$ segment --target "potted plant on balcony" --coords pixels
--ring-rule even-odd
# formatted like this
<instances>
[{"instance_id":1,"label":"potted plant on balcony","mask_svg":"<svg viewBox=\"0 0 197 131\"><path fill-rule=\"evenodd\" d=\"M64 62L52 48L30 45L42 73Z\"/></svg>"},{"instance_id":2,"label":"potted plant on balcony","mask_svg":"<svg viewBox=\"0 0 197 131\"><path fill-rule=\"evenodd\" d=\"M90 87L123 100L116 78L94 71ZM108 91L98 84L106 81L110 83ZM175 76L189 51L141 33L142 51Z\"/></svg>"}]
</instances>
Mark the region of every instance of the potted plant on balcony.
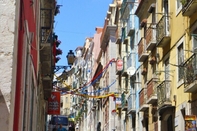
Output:
<instances>
[{"instance_id":1,"label":"potted plant on balcony","mask_svg":"<svg viewBox=\"0 0 197 131\"><path fill-rule=\"evenodd\" d=\"M154 56L152 56L149 62L151 65L155 64L156 62L156 57Z\"/></svg>"},{"instance_id":2,"label":"potted plant on balcony","mask_svg":"<svg viewBox=\"0 0 197 131\"><path fill-rule=\"evenodd\" d=\"M58 48L56 50L56 55L61 55L62 54L62 50Z\"/></svg>"},{"instance_id":3,"label":"potted plant on balcony","mask_svg":"<svg viewBox=\"0 0 197 131\"><path fill-rule=\"evenodd\" d=\"M61 43L61 41L60 40L56 40L55 44L56 42L56 47L58 47Z\"/></svg>"},{"instance_id":4,"label":"potted plant on balcony","mask_svg":"<svg viewBox=\"0 0 197 131\"><path fill-rule=\"evenodd\" d=\"M60 57L56 57L55 60L56 64L61 58Z\"/></svg>"},{"instance_id":5,"label":"potted plant on balcony","mask_svg":"<svg viewBox=\"0 0 197 131\"><path fill-rule=\"evenodd\" d=\"M147 73L147 69L145 68L144 67L141 73L143 75L145 75Z\"/></svg>"},{"instance_id":6,"label":"potted plant on balcony","mask_svg":"<svg viewBox=\"0 0 197 131\"><path fill-rule=\"evenodd\" d=\"M185 6L187 2L187 0L182 0L180 1L183 7L184 6Z\"/></svg>"},{"instance_id":7,"label":"potted plant on balcony","mask_svg":"<svg viewBox=\"0 0 197 131\"><path fill-rule=\"evenodd\" d=\"M60 14L60 5L56 5L55 11L54 13L55 17L59 12Z\"/></svg>"}]
</instances>

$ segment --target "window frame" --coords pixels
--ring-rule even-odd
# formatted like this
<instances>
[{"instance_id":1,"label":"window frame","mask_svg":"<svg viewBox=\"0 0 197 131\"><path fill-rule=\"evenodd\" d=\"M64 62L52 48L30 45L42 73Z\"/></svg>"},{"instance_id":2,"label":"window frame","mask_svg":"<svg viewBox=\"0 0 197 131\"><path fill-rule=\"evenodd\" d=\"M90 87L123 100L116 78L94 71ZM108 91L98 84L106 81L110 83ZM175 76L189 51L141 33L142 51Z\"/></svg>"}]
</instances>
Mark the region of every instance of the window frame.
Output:
<instances>
[{"instance_id":1,"label":"window frame","mask_svg":"<svg viewBox=\"0 0 197 131\"><path fill-rule=\"evenodd\" d=\"M182 44L183 46L183 63L185 61L185 57L184 59L185 53L184 51L185 47L185 37L183 37L177 42L176 51L176 55L177 53L176 60L177 64L178 62L179 57L178 54L178 49ZM184 75L183 78L179 80L179 67L175 67L178 69L176 69L177 73L176 72L177 78L177 83L178 83L177 87L181 87L179 86L182 85L184 82Z\"/></svg>"},{"instance_id":2,"label":"window frame","mask_svg":"<svg viewBox=\"0 0 197 131\"><path fill-rule=\"evenodd\" d=\"M182 5L181 0L177 0L175 1L176 3L175 2L176 8L176 16L180 13L182 9ZM180 5L178 8L178 1Z\"/></svg>"}]
</instances>

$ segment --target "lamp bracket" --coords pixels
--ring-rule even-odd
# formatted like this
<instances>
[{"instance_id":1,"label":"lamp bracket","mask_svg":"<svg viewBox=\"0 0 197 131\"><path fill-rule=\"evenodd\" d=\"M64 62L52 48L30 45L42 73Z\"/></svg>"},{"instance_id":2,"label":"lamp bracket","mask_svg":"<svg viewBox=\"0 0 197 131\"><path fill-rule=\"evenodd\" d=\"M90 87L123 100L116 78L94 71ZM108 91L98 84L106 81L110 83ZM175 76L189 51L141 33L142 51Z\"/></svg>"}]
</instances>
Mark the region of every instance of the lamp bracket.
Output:
<instances>
[{"instance_id":1,"label":"lamp bracket","mask_svg":"<svg viewBox=\"0 0 197 131\"><path fill-rule=\"evenodd\" d=\"M55 73L61 69L64 69L65 70L69 67L71 68L71 66L59 66L55 66L54 69L54 73Z\"/></svg>"}]
</instances>

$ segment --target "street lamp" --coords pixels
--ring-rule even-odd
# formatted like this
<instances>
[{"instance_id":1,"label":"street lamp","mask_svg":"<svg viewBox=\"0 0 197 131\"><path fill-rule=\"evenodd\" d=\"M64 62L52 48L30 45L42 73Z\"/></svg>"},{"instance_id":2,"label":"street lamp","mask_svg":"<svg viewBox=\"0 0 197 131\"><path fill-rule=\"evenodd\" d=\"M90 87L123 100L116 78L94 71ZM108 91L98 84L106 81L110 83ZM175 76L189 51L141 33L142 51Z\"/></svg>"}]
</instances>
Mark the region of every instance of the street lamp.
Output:
<instances>
[{"instance_id":1,"label":"street lamp","mask_svg":"<svg viewBox=\"0 0 197 131\"><path fill-rule=\"evenodd\" d=\"M64 66L56 65L54 68L54 73L55 73L61 69L62 69L66 70L69 66L70 68L73 63L74 63L75 57L74 52L71 50L69 50L69 51L66 57L67 57L68 66Z\"/></svg>"},{"instance_id":2,"label":"street lamp","mask_svg":"<svg viewBox=\"0 0 197 131\"><path fill-rule=\"evenodd\" d=\"M75 60L75 56L73 51L71 50L69 50L69 51L66 57L67 57L68 65L73 65L73 64Z\"/></svg>"}]
</instances>

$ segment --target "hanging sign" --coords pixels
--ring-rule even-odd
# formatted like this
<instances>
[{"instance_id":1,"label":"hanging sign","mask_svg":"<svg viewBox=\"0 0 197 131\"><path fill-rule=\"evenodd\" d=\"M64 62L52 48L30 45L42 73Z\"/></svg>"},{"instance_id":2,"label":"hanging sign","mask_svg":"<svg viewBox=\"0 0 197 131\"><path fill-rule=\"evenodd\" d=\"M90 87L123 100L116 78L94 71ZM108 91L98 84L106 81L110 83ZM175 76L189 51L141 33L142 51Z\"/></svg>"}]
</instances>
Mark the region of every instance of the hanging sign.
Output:
<instances>
[{"instance_id":1,"label":"hanging sign","mask_svg":"<svg viewBox=\"0 0 197 131\"><path fill-rule=\"evenodd\" d=\"M48 114L55 115L60 115L60 91L52 91L51 93L51 97L49 97L48 102Z\"/></svg>"},{"instance_id":2,"label":"hanging sign","mask_svg":"<svg viewBox=\"0 0 197 131\"><path fill-rule=\"evenodd\" d=\"M122 71L123 69L123 60L122 59L118 59L116 62L116 67L117 71Z\"/></svg>"},{"instance_id":3,"label":"hanging sign","mask_svg":"<svg viewBox=\"0 0 197 131\"><path fill-rule=\"evenodd\" d=\"M196 116L194 115L186 115L185 118L185 131L196 131Z\"/></svg>"}]
</instances>

